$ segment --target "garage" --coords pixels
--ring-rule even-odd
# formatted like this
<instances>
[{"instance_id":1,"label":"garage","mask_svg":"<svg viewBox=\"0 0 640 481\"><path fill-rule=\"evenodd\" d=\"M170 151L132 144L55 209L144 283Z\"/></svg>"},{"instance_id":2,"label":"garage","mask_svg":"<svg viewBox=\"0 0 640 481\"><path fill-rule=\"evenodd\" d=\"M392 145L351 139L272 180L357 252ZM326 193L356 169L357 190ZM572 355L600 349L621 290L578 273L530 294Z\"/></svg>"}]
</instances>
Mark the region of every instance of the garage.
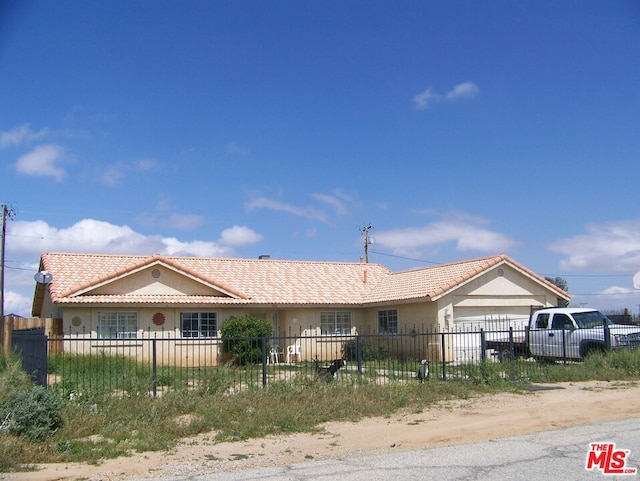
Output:
<instances>
[{"instance_id":1,"label":"garage","mask_svg":"<svg viewBox=\"0 0 640 481\"><path fill-rule=\"evenodd\" d=\"M486 339L500 339L508 337L510 328L514 328L514 334L524 331L528 323L530 306L511 306L494 308L482 307L458 307L453 309L453 326L455 333L454 361L458 363L476 362L482 358L480 330L484 330Z\"/></svg>"}]
</instances>

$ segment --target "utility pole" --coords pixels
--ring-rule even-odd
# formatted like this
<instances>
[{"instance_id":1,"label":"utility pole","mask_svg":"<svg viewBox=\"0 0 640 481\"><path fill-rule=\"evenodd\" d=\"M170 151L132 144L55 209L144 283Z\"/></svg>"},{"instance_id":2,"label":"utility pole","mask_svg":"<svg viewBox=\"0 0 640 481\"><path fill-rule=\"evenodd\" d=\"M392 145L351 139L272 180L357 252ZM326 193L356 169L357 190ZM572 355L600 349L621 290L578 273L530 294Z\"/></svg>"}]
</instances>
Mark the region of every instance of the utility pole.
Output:
<instances>
[{"instance_id":1,"label":"utility pole","mask_svg":"<svg viewBox=\"0 0 640 481\"><path fill-rule=\"evenodd\" d=\"M13 217L14 212L8 208L6 204L1 204L1 229L0 252L0 320L0 324L4 326L4 302L5 280L5 251L6 229L6 225L7 217Z\"/></svg>"},{"instance_id":2,"label":"utility pole","mask_svg":"<svg viewBox=\"0 0 640 481\"><path fill-rule=\"evenodd\" d=\"M2 208L1 219L1 236L0 259L0 319L2 322L3 327L4 325L4 283L5 271L4 267L5 263L5 247L6 225L6 220L8 213L6 205L2 203L1 210Z\"/></svg>"},{"instance_id":3,"label":"utility pole","mask_svg":"<svg viewBox=\"0 0 640 481\"><path fill-rule=\"evenodd\" d=\"M365 261L367 263L369 263L369 258L368 247L370 244L369 229L370 231L373 227L372 225L368 225L361 228L361 231L364 237L364 241Z\"/></svg>"}]
</instances>

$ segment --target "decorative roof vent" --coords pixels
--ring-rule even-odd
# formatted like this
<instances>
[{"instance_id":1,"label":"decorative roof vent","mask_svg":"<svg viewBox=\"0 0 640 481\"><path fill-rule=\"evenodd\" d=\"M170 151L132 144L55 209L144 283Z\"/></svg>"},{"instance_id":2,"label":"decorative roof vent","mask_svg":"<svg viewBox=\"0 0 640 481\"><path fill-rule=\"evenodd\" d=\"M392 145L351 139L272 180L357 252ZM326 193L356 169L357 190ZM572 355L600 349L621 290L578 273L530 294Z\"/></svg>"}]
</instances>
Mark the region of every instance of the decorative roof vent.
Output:
<instances>
[{"instance_id":1,"label":"decorative roof vent","mask_svg":"<svg viewBox=\"0 0 640 481\"><path fill-rule=\"evenodd\" d=\"M504 277L504 270L501 268L500 267L497 271L497 276L500 277Z\"/></svg>"},{"instance_id":2,"label":"decorative roof vent","mask_svg":"<svg viewBox=\"0 0 640 481\"><path fill-rule=\"evenodd\" d=\"M151 274L154 279L158 279L161 275L161 273L159 269L153 269L153 272L152 270Z\"/></svg>"}]
</instances>

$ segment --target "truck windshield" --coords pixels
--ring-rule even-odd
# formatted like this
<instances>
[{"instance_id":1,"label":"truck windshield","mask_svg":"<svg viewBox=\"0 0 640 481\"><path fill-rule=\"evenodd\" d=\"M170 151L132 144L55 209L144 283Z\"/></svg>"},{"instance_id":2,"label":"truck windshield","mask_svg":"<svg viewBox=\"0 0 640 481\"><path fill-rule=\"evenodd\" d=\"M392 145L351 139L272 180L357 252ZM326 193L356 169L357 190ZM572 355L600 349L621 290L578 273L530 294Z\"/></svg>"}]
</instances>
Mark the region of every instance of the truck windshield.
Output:
<instances>
[{"instance_id":1,"label":"truck windshield","mask_svg":"<svg viewBox=\"0 0 640 481\"><path fill-rule=\"evenodd\" d=\"M612 321L608 319L605 315L598 311L590 311L586 312L573 313L573 316L579 328L589 328L600 327L604 325L611 325Z\"/></svg>"}]
</instances>

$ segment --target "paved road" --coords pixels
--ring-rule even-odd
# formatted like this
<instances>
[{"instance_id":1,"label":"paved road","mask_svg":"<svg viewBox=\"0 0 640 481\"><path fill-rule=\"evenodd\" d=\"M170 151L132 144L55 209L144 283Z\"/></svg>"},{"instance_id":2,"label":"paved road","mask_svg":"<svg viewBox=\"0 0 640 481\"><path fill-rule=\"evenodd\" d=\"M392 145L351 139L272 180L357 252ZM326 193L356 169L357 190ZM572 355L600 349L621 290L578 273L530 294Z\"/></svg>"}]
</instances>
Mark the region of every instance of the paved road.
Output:
<instances>
[{"instance_id":1,"label":"paved road","mask_svg":"<svg viewBox=\"0 0 640 481\"><path fill-rule=\"evenodd\" d=\"M260 468L196 476L157 478L153 481L289 481L309 480L370 481L395 479L417 481L468 481L510 481L518 479L536 480L639 480L640 474L619 476L605 475L598 469L591 471L584 469L591 442L614 442L617 450L629 451L624 457L627 468L640 468L640 418L631 420L571 428L471 444L406 451L394 450L381 454L345 458L328 461L314 461L280 467ZM563 413L553 413L549 415L561 417Z\"/></svg>"}]
</instances>

